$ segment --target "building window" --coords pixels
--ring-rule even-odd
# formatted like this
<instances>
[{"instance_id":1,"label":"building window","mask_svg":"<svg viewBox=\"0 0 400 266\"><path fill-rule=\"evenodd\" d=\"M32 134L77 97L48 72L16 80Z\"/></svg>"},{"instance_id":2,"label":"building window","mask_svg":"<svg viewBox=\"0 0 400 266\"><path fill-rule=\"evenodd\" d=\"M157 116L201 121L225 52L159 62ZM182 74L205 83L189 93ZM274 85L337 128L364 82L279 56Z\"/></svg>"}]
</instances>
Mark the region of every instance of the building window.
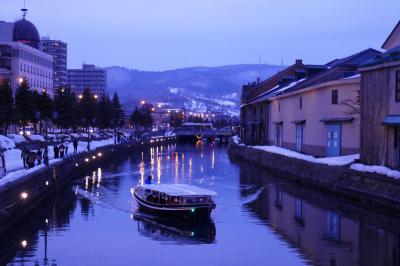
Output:
<instances>
[{"instance_id":1,"label":"building window","mask_svg":"<svg viewBox=\"0 0 400 266\"><path fill-rule=\"evenodd\" d=\"M303 105L302 97L300 97L299 100L299 109L302 109Z\"/></svg>"},{"instance_id":2,"label":"building window","mask_svg":"<svg viewBox=\"0 0 400 266\"><path fill-rule=\"evenodd\" d=\"M396 102L400 102L400 70L396 72Z\"/></svg>"},{"instance_id":3,"label":"building window","mask_svg":"<svg viewBox=\"0 0 400 266\"><path fill-rule=\"evenodd\" d=\"M331 103L335 105L338 104L338 90L332 90L331 99Z\"/></svg>"}]
</instances>

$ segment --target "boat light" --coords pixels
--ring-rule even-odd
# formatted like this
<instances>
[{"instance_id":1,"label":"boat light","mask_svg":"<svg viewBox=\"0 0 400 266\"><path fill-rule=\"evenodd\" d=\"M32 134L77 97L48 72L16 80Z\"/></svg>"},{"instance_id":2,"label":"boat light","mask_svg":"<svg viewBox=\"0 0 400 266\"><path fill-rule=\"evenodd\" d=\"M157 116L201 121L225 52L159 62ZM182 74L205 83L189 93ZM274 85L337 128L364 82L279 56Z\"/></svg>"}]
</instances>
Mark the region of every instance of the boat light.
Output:
<instances>
[{"instance_id":1,"label":"boat light","mask_svg":"<svg viewBox=\"0 0 400 266\"><path fill-rule=\"evenodd\" d=\"M22 192L20 196L22 197L20 198L24 200L28 198L28 194L26 192Z\"/></svg>"}]
</instances>

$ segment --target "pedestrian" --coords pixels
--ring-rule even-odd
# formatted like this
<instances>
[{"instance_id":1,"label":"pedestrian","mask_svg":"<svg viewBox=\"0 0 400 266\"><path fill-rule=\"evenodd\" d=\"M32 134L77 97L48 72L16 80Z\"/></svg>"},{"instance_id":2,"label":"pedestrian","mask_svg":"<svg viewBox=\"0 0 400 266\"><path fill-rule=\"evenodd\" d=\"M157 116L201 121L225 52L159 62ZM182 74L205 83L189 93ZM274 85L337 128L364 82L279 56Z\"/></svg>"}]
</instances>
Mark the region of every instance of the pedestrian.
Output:
<instances>
[{"instance_id":1,"label":"pedestrian","mask_svg":"<svg viewBox=\"0 0 400 266\"><path fill-rule=\"evenodd\" d=\"M59 147L60 157L63 158L64 158L65 147L62 143Z\"/></svg>"},{"instance_id":2,"label":"pedestrian","mask_svg":"<svg viewBox=\"0 0 400 266\"><path fill-rule=\"evenodd\" d=\"M34 152L29 151L27 158L27 163L29 168L33 168L35 165L35 159L36 157Z\"/></svg>"},{"instance_id":3,"label":"pedestrian","mask_svg":"<svg viewBox=\"0 0 400 266\"><path fill-rule=\"evenodd\" d=\"M73 145L74 149L74 153L77 153L78 143L79 142L75 139L74 138Z\"/></svg>"},{"instance_id":4,"label":"pedestrian","mask_svg":"<svg viewBox=\"0 0 400 266\"><path fill-rule=\"evenodd\" d=\"M49 164L48 150L47 146L44 151L43 158L45 166L48 166Z\"/></svg>"},{"instance_id":5,"label":"pedestrian","mask_svg":"<svg viewBox=\"0 0 400 266\"><path fill-rule=\"evenodd\" d=\"M68 148L69 144L67 141L65 144L65 155L69 154L68 153Z\"/></svg>"},{"instance_id":6,"label":"pedestrian","mask_svg":"<svg viewBox=\"0 0 400 266\"><path fill-rule=\"evenodd\" d=\"M40 165L42 161L42 153L41 149L38 149L38 150L36 154L36 159L38 163L38 165Z\"/></svg>"},{"instance_id":7,"label":"pedestrian","mask_svg":"<svg viewBox=\"0 0 400 266\"><path fill-rule=\"evenodd\" d=\"M57 159L59 158L59 148L56 144L53 149L54 153L54 158Z\"/></svg>"},{"instance_id":8,"label":"pedestrian","mask_svg":"<svg viewBox=\"0 0 400 266\"><path fill-rule=\"evenodd\" d=\"M0 152L0 177L3 177L6 173L6 166L5 155L3 149L1 149Z\"/></svg>"},{"instance_id":9,"label":"pedestrian","mask_svg":"<svg viewBox=\"0 0 400 266\"><path fill-rule=\"evenodd\" d=\"M27 164L26 160L28 155L28 151L26 147L24 147L21 153L21 158L23 161L24 169L27 169Z\"/></svg>"}]
</instances>

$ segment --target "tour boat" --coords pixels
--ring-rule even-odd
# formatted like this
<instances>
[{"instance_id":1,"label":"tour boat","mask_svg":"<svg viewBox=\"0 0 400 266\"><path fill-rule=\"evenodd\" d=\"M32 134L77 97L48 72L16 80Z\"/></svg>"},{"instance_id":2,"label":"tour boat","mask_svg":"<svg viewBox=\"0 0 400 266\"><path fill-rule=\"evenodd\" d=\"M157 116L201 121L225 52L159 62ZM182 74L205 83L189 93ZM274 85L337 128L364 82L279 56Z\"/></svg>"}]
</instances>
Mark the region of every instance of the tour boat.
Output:
<instances>
[{"instance_id":1,"label":"tour boat","mask_svg":"<svg viewBox=\"0 0 400 266\"><path fill-rule=\"evenodd\" d=\"M130 190L138 203L140 208L158 215L167 216L177 216L195 219L210 218L211 211L215 208L214 198L217 194L216 192L190 185L182 184L146 184L137 186L135 189Z\"/></svg>"}]
</instances>

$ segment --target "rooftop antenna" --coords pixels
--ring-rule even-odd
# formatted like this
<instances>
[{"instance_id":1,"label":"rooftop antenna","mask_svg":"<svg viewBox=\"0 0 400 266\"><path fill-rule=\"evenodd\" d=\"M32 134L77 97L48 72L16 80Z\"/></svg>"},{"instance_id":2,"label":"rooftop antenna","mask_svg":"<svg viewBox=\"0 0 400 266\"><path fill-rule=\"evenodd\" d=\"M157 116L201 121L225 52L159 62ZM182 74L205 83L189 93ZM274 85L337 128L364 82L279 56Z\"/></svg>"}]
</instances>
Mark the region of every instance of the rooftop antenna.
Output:
<instances>
[{"instance_id":1,"label":"rooftop antenna","mask_svg":"<svg viewBox=\"0 0 400 266\"><path fill-rule=\"evenodd\" d=\"M26 7L26 0L24 0L24 8L21 9L22 13L23 20L24 18L25 20L26 16L28 9Z\"/></svg>"}]
</instances>

